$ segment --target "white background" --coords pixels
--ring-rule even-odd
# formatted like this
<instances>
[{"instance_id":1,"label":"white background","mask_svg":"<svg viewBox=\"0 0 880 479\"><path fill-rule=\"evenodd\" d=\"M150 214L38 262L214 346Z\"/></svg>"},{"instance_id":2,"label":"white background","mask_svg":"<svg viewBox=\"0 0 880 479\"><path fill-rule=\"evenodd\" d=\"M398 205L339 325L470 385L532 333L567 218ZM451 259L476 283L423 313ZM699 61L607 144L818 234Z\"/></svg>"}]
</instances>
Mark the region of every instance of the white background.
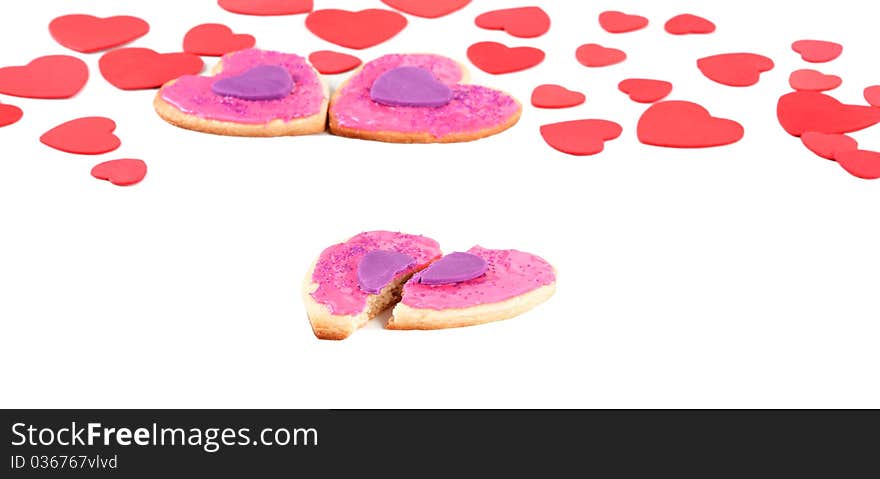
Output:
<instances>
[{"instance_id":1,"label":"white background","mask_svg":"<svg viewBox=\"0 0 880 479\"><path fill-rule=\"evenodd\" d=\"M271 139L226 138L189 132L167 125L151 111L153 91L123 92L107 84L96 70L99 54L81 55L55 44L46 30L50 19L65 13L133 14L150 21L152 31L132 45L178 52L185 31L202 22L220 22L257 37L259 47L305 54L317 49L340 49L309 34L302 15L266 18L235 15L222 10L212 1L45 0L21 3L0 15L1 65L19 65L45 54L73 54L89 62L92 78L77 98L58 101L0 98L26 110L22 122L0 130L0 296L2 407L282 407L286 408L543 407L879 407L880 183L854 179L832 162L817 158L778 126L774 108L792 70L808 66L788 46L800 38L820 38L844 43L844 56L830 64L813 67L845 78L835 97L859 104L863 87L880 82L875 14L863 1L742 2L476 1L458 13L434 21L409 16L410 26L390 42L356 54L367 60L388 52L437 52L466 62L466 46L484 40L541 47L548 53L544 64L525 72L494 77L472 68L472 80L512 92L526 104L533 86L552 81L586 92L587 104L570 110L538 111L527 104L521 123L502 135L471 144L416 146L382 144L325 136ZM345 342L320 342L313 337L300 298L300 283L311 261L328 245L371 228L432 235L449 252L472 247L515 248L541 254L560 270L558 295L538 309L511 321L467 329L435 332L386 332L378 320ZM643 108L616 90L617 82L633 75L674 81L673 98L699 101L714 114L743 122L747 136L734 146L695 152L641 146L634 131ZM93 114L116 119L122 148L99 158L68 155L41 145L39 135L60 122ZM570 157L551 150L537 132L541 123L599 117L620 122L625 133L597 157ZM699 74L694 62L704 55L748 50L772 57L778 65L756 87L737 89L714 84ZM473 18L485 10L538 3L553 17L553 29L542 38L527 40L475 28ZM122 189L88 176L95 162L124 157L148 161L149 175L141 185ZM602 69L585 69L574 60L575 47L590 41L621 48L630 55L624 64ZM662 31L665 20L683 11L705 15L719 25L713 36L674 37ZM597 15L610 8L649 16L648 30L613 36L598 27ZM318 8L382 8L377 1L315 0ZM866 149L880 149L880 126L855 135Z\"/></svg>"}]
</instances>

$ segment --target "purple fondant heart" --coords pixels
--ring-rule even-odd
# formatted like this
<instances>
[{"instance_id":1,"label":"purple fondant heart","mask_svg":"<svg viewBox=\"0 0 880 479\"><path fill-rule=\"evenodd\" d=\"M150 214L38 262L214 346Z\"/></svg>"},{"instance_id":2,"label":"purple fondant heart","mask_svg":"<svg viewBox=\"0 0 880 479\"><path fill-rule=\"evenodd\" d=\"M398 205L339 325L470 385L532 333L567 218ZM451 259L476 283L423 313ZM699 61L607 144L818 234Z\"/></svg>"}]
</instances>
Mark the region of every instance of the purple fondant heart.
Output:
<instances>
[{"instance_id":1,"label":"purple fondant heart","mask_svg":"<svg viewBox=\"0 0 880 479\"><path fill-rule=\"evenodd\" d=\"M452 90L446 85L437 80L433 74L427 69L415 67L398 67L383 73L373 84L370 91L371 99L380 104L389 106L428 107L438 107L448 104L453 99Z\"/></svg>"},{"instance_id":2,"label":"purple fondant heart","mask_svg":"<svg viewBox=\"0 0 880 479\"><path fill-rule=\"evenodd\" d=\"M372 294L377 294L401 273L414 266L416 261L414 258L408 255L392 251L381 250L377 250L366 254L361 260L358 266L357 275L360 288L365 292Z\"/></svg>"},{"instance_id":3,"label":"purple fondant heart","mask_svg":"<svg viewBox=\"0 0 880 479\"><path fill-rule=\"evenodd\" d=\"M271 65L260 65L247 70L239 75L223 78L213 83L211 89L217 95L233 97L246 100L259 101L274 100L286 97L293 91L294 83L287 69L279 66Z\"/></svg>"},{"instance_id":4,"label":"purple fondant heart","mask_svg":"<svg viewBox=\"0 0 880 479\"><path fill-rule=\"evenodd\" d=\"M481 257L468 253L456 252L446 256L431 265L421 273L419 280L420 284L433 285L442 285L458 283L477 278L485 274L488 268L488 263Z\"/></svg>"}]
</instances>

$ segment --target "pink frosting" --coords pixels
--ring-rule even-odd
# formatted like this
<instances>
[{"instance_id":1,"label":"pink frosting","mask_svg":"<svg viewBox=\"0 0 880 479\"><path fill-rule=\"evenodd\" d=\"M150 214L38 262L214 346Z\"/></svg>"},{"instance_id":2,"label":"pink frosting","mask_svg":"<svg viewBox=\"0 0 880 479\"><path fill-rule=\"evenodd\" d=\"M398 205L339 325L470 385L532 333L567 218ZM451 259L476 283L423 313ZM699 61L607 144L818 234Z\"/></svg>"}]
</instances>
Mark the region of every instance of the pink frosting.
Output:
<instances>
[{"instance_id":1,"label":"pink frosting","mask_svg":"<svg viewBox=\"0 0 880 479\"><path fill-rule=\"evenodd\" d=\"M368 294L360 289L357 276L358 265L363 257L371 251L380 250L396 251L414 257L417 265L401 273L398 279L423 268L441 255L439 244L428 237L383 231L361 233L344 243L332 246L323 251L317 262L311 280L319 286L311 295L318 303L325 305L334 315L353 315L361 313L365 308Z\"/></svg>"},{"instance_id":2,"label":"pink frosting","mask_svg":"<svg viewBox=\"0 0 880 479\"><path fill-rule=\"evenodd\" d=\"M551 284L556 281L555 273L551 265L538 256L515 250L491 250L476 246L467 252L481 257L487 261L488 269L485 275L465 282L455 284L435 286L420 284L417 276L405 284L402 303L413 308L438 310L457 309L501 302Z\"/></svg>"},{"instance_id":3,"label":"pink frosting","mask_svg":"<svg viewBox=\"0 0 880 479\"><path fill-rule=\"evenodd\" d=\"M323 87L316 73L303 57L291 54L255 49L247 49L225 55L222 59L222 72L212 77L189 75L181 77L171 85L163 88L161 94L163 99L185 113L194 115L207 119L247 124L263 124L278 119L289 121L314 115L320 112L324 96ZM294 91L285 98L266 101L252 101L226 96L217 95L211 91L211 85L219 79L238 75L256 66L262 65L277 65L287 69L295 83Z\"/></svg>"},{"instance_id":4,"label":"pink frosting","mask_svg":"<svg viewBox=\"0 0 880 479\"><path fill-rule=\"evenodd\" d=\"M408 133L428 132L438 139L451 134L474 132L504 124L521 109L518 102L505 93L481 86L461 84L463 73L458 63L445 57L428 54L395 54L383 56L369 63L344 86L334 105L334 115L338 124L346 128L371 131L390 131ZM452 89L453 97L452 102L440 107L401 107L385 106L372 101L370 91L373 84L383 73L401 66L421 67L430 70L440 82L446 84Z\"/></svg>"}]
</instances>

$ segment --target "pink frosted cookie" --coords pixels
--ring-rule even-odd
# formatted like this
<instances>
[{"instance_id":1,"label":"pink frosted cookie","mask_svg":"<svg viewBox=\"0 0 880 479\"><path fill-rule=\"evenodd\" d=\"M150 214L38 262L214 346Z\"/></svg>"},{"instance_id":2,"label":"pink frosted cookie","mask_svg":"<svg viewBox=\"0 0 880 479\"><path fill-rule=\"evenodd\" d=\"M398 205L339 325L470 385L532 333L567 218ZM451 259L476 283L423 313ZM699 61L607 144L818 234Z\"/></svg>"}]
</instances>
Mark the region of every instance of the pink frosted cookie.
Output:
<instances>
[{"instance_id":1,"label":"pink frosted cookie","mask_svg":"<svg viewBox=\"0 0 880 479\"><path fill-rule=\"evenodd\" d=\"M237 136L290 136L324 132L328 105L328 89L312 66L301 56L257 49L248 49L224 55L214 71L214 76L187 75L167 83L158 92L154 102L157 113L168 122L183 128L209 133Z\"/></svg>"},{"instance_id":2,"label":"pink frosted cookie","mask_svg":"<svg viewBox=\"0 0 880 479\"><path fill-rule=\"evenodd\" d=\"M413 275L441 256L438 242L426 237L383 231L375 231L360 234L343 243L334 245L324 250L307 275L304 283L303 294L308 316L315 334L318 338L337 340L345 339L377 315L399 301L403 284Z\"/></svg>"},{"instance_id":3,"label":"pink frosted cookie","mask_svg":"<svg viewBox=\"0 0 880 479\"><path fill-rule=\"evenodd\" d=\"M383 56L366 64L336 91L331 100L329 117L330 131L337 135L364 139L404 143L444 143L470 141L496 134L513 126L520 118L522 107L518 101L506 93L482 86L465 84L466 72L463 66L452 59L432 54L392 54Z\"/></svg>"},{"instance_id":4,"label":"pink frosted cookie","mask_svg":"<svg viewBox=\"0 0 880 479\"><path fill-rule=\"evenodd\" d=\"M540 257L527 253L514 250L491 250L476 246L466 253L453 253L437 261L408 281L403 288L402 301L393 309L393 316L387 325L387 329L439 329L469 326L512 318L529 310L550 298L555 291L556 277L554 268Z\"/></svg>"}]
</instances>

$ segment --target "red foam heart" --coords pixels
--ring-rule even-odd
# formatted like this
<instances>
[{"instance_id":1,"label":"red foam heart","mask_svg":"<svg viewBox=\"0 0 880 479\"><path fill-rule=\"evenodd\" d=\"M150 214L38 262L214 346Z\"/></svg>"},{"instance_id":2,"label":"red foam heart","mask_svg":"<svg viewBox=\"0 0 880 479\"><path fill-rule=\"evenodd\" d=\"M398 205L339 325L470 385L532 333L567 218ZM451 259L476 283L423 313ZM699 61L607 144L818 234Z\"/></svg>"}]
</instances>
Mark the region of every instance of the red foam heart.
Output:
<instances>
[{"instance_id":1,"label":"red foam heart","mask_svg":"<svg viewBox=\"0 0 880 479\"><path fill-rule=\"evenodd\" d=\"M85 86L89 75L87 65L80 59L65 55L54 55L37 58L25 66L17 66L0 68L0 93L14 96L30 98L51 99L69 98L75 95Z\"/></svg>"},{"instance_id":2,"label":"red foam heart","mask_svg":"<svg viewBox=\"0 0 880 479\"><path fill-rule=\"evenodd\" d=\"M697 104L684 101L667 101L654 104L644 112L638 123L638 138L642 143L655 146L682 148L699 148L720 146L735 143L744 137L744 129L739 123L728 119L712 117L706 109Z\"/></svg>"},{"instance_id":3,"label":"red foam heart","mask_svg":"<svg viewBox=\"0 0 880 479\"><path fill-rule=\"evenodd\" d=\"M599 22L601 27L609 33L626 33L636 31L644 28L648 26L649 20L645 17L637 15L628 14L617 11L605 11L599 15Z\"/></svg>"},{"instance_id":4,"label":"red foam heart","mask_svg":"<svg viewBox=\"0 0 880 479\"><path fill-rule=\"evenodd\" d=\"M782 127L790 134L794 136L800 136L806 132L817 132L831 134L856 132L880 122L880 108L857 105L849 105L843 104L834 98L819 92L797 91L785 95L780 98L777 107L777 117Z\"/></svg>"},{"instance_id":5,"label":"red foam heart","mask_svg":"<svg viewBox=\"0 0 880 479\"><path fill-rule=\"evenodd\" d=\"M867 102L871 105L875 107L880 107L880 85L868 87L864 91L864 96Z\"/></svg>"},{"instance_id":6,"label":"red foam heart","mask_svg":"<svg viewBox=\"0 0 880 479\"><path fill-rule=\"evenodd\" d=\"M619 83L618 87L621 92L628 94L633 101L641 103L652 103L661 100L670 94L673 87L672 83L665 81L646 79L628 79Z\"/></svg>"},{"instance_id":7,"label":"red foam heart","mask_svg":"<svg viewBox=\"0 0 880 479\"><path fill-rule=\"evenodd\" d=\"M837 58L842 54L843 46L833 42L814 40L800 40L792 43L792 49L801 55L802 59L808 62L815 63L822 63L831 61Z\"/></svg>"},{"instance_id":8,"label":"red foam heart","mask_svg":"<svg viewBox=\"0 0 880 479\"><path fill-rule=\"evenodd\" d=\"M388 40L396 35L405 28L408 22L405 17L396 12L379 9L368 9L355 12L336 9L326 9L312 12L306 19L306 26L312 33L329 42L345 47L355 49L365 49L376 45Z\"/></svg>"},{"instance_id":9,"label":"red foam heart","mask_svg":"<svg viewBox=\"0 0 880 479\"><path fill-rule=\"evenodd\" d=\"M742 87L754 85L760 80L761 73L772 70L775 66L773 61L765 56L749 53L730 53L706 57L698 60L698 68L708 78L719 83L730 86Z\"/></svg>"},{"instance_id":10,"label":"red foam heart","mask_svg":"<svg viewBox=\"0 0 880 479\"><path fill-rule=\"evenodd\" d=\"M351 55L330 51L325 50L313 52L309 56L309 60L313 67L317 69L322 74L337 74L347 72L356 68L362 64L362 61L357 57Z\"/></svg>"},{"instance_id":11,"label":"red foam heart","mask_svg":"<svg viewBox=\"0 0 880 479\"><path fill-rule=\"evenodd\" d=\"M794 72L790 75L789 84L793 89L801 91L825 91L832 90L838 87L842 84L842 79L837 76L824 74L815 70L807 69L802 69Z\"/></svg>"},{"instance_id":12,"label":"red foam heart","mask_svg":"<svg viewBox=\"0 0 880 479\"><path fill-rule=\"evenodd\" d=\"M864 179L880 179L880 153L872 151L862 150L847 150L836 153L835 158L840 165L848 172L854 176Z\"/></svg>"},{"instance_id":13,"label":"red foam heart","mask_svg":"<svg viewBox=\"0 0 880 479\"><path fill-rule=\"evenodd\" d=\"M503 30L513 36L523 38L532 38L540 36L549 31L551 22L550 18L542 8L533 6L496 10L484 13L478 16L475 21L478 27L491 30Z\"/></svg>"},{"instance_id":14,"label":"red foam heart","mask_svg":"<svg viewBox=\"0 0 880 479\"><path fill-rule=\"evenodd\" d=\"M48 146L64 152L78 154L103 154L117 149L121 143L118 137L113 134L117 126L113 120L102 117L85 117L66 122L53 128L42 135L39 140Z\"/></svg>"},{"instance_id":15,"label":"red foam heart","mask_svg":"<svg viewBox=\"0 0 880 479\"><path fill-rule=\"evenodd\" d=\"M313 8L313 0L218 0L219 6L224 9L233 13L261 16L269 16L298 14L310 12Z\"/></svg>"},{"instance_id":16,"label":"red foam heart","mask_svg":"<svg viewBox=\"0 0 880 479\"><path fill-rule=\"evenodd\" d=\"M613 65L625 61L627 57L626 53L621 50L612 48L607 48L597 44L593 43L580 46L576 52L576 59L583 65L589 67L601 67Z\"/></svg>"},{"instance_id":17,"label":"red foam heart","mask_svg":"<svg viewBox=\"0 0 880 479\"><path fill-rule=\"evenodd\" d=\"M610 121L598 119L568 121L545 125L540 128L541 135L548 144L555 149L564 153L580 156L594 155L603 151L605 142L618 138L623 133L620 125Z\"/></svg>"},{"instance_id":18,"label":"red foam heart","mask_svg":"<svg viewBox=\"0 0 880 479\"><path fill-rule=\"evenodd\" d=\"M520 47L510 48L500 43L494 42L480 42L470 46L467 51L467 56L474 65L487 73L498 74L514 72L524 70L535 66L544 60L545 54L542 50L531 47Z\"/></svg>"},{"instance_id":19,"label":"red foam heart","mask_svg":"<svg viewBox=\"0 0 880 479\"><path fill-rule=\"evenodd\" d=\"M834 160L839 152L858 149L858 142L854 139L848 136L841 134L828 134L816 132L807 132L801 135L801 142L810 150L817 155L825 159Z\"/></svg>"},{"instance_id":20,"label":"red foam heart","mask_svg":"<svg viewBox=\"0 0 880 479\"><path fill-rule=\"evenodd\" d=\"M196 26L189 30L184 37L183 46L184 52L206 56L221 56L228 53L253 47L256 43L255 37L248 34L236 34L228 27L221 24L208 23Z\"/></svg>"},{"instance_id":21,"label":"red foam heart","mask_svg":"<svg viewBox=\"0 0 880 479\"><path fill-rule=\"evenodd\" d=\"M0 104L0 127L8 126L17 122L23 117L23 111L19 108L12 105Z\"/></svg>"},{"instance_id":22,"label":"red foam heart","mask_svg":"<svg viewBox=\"0 0 880 479\"><path fill-rule=\"evenodd\" d=\"M117 186L128 186L136 184L143 180L147 172L147 164L141 160L135 159L118 159L104 162L99 164L92 168L91 175L95 178L108 181Z\"/></svg>"},{"instance_id":23,"label":"red foam heart","mask_svg":"<svg viewBox=\"0 0 880 479\"><path fill-rule=\"evenodd\" d=\"M425 18L438 18L454 12L464 7L469 4L471 0L381 0L386 4L391 7L409 14Z\"/></svg>"},{"instance_id":24,"label":"red foam heart","mask_svg":"<svg viewBox=\"0 0 880 479\"><path fill-rule=\"evenodd\" d=\"M150 28L147 22L139 18L131 16L117 16L106 18L100 18L90 15L75 14L58 17L49 23L49 32L57 42L66 47L79 52L90 53L107 49L128 43L147 34Z\"/></svg>"},{"instance_id":25,"label":"red foam heart","mask_svg":"<svg viewBox=\"0 0 880 479\"><path fill-rule=\"evenodd\" d=\"M676 35L697 34L708 34L714 32L716 28L714 23L702 17L690 14L681 14L670 19L665 25L665 29L668 33Z\"/></svg>"},{"instance_id":26,"label":"red foam heart","mask_svg":"<svg viewBox=\"0 0 880 479\"><path fill-rule=\"evenodd\" d=\"M551 84L544 84L535 88L532 94L531 99L533 106L541 108L564 108L573 107L584 103L586 99L585 94L578 92L569 90L559 85Z\"/></svg>"},{"instance_id":27,"label":"red foam heart","mask_svg":"<svg viewBox=\"0 0 880 479\"><path fill-rule=\"evenodd\" d=\"M200 57L191 53L172 53L160 54L150 49L142 48L125 48L106 53L99 59L99 69L106 80L118 88L125 90L133 90L157 88L169 81L184 75L195 75L202 71L204 64Z\"/></svg>"}]
</instances>

